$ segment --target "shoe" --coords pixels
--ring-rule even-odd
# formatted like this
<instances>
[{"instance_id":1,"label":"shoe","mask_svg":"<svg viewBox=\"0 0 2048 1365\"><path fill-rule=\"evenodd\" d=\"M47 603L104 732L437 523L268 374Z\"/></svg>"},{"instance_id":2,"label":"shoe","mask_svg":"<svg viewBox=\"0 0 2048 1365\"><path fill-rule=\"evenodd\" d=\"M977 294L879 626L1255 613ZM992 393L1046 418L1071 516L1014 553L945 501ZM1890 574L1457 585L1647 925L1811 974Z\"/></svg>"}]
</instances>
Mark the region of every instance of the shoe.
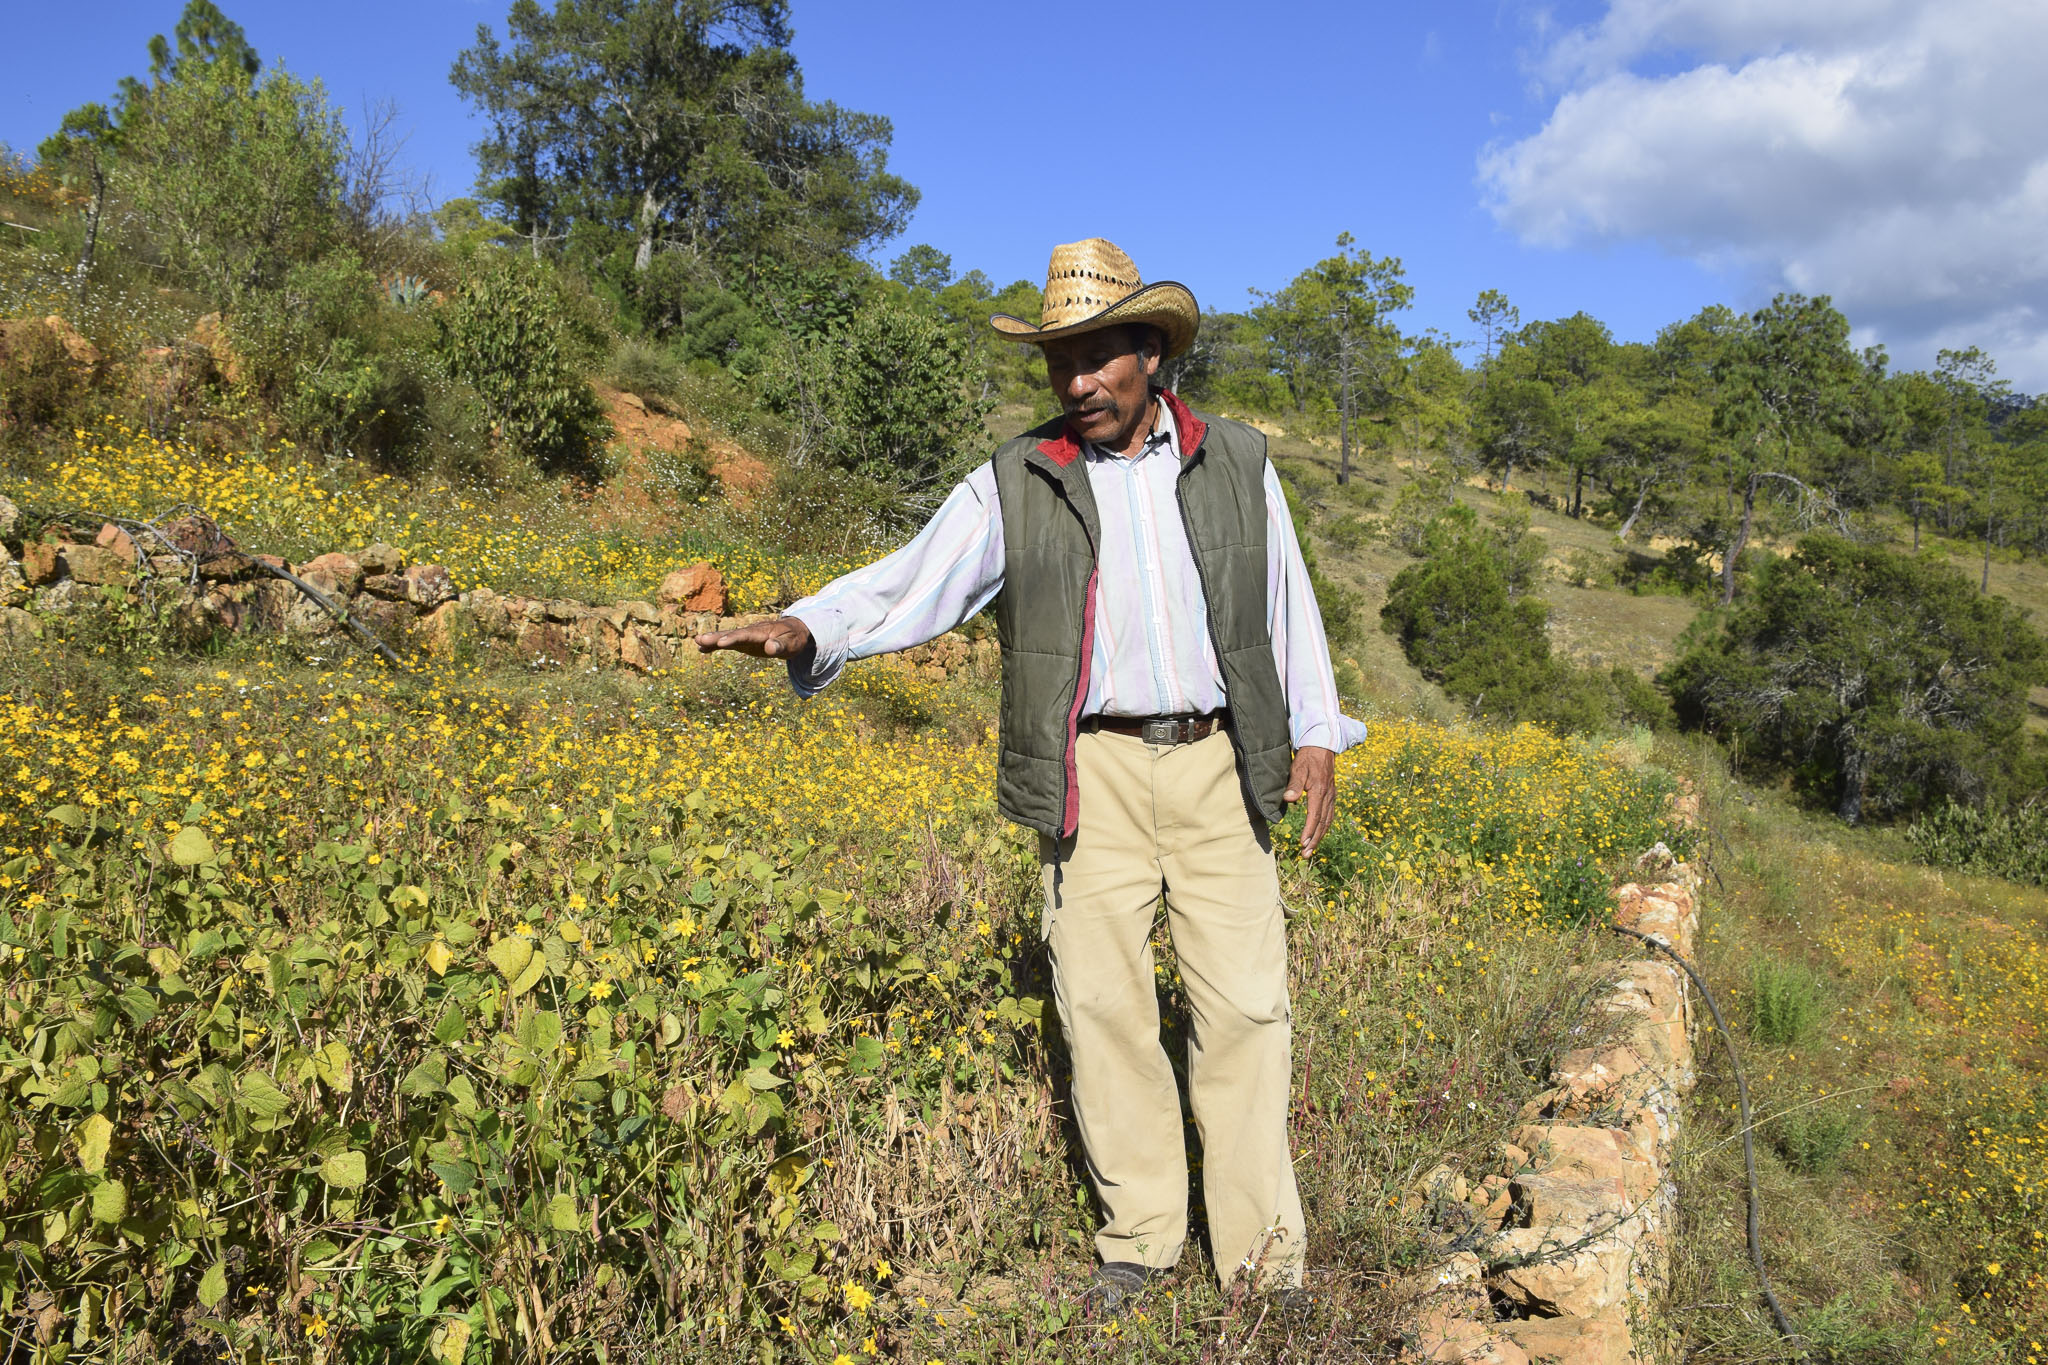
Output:
<instances>
[{"instance_id":1,"label":"shoe","mask_svg":"<svg viewBox=\"0 0 2048 1365\"><path fill-rule=\"evenodd\" d=\"M1128 1300L1137 1296L1150 1284L1165 1278L1173 1273L1173 1267L1149 1267L1135 1262L1108 1262L1097 1266L1090 1285L1083 1297L1086 1304L1099 1305L1105 1312L1115 1312Z\"/></svg>"}]
</instances>

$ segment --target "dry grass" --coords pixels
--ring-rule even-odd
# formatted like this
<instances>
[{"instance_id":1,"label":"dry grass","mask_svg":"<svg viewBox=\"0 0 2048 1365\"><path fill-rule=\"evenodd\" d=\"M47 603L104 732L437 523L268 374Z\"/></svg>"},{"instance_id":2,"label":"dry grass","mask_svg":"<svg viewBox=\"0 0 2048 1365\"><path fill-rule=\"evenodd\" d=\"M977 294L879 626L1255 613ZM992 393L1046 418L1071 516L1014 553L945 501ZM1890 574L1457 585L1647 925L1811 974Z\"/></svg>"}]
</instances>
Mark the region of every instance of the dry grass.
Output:
<instances>
[{"instance_id":1,"label":"dry grass","mask_svg":"<svg viewBox=\"0 0 2048 1365\"><path fill-rule=\"evenodd\" d=\"M2027 1193L2048 1139L2048 1052L2041 1048L2041 961L2048 952L2048 892L1908 865L1894 834L1850 831L1730 782L1714 762L1670 744L1660 758L1692 769L1706 796L1705 817L1725 839L1708 898L1702 966L1733 1021L1749 1019L1748 994L1758 964L1799 964L1820 981L1820 1021L1802 1041L1771 1044L1744 1023L1735 1024L1758 1115L1766 1259L1793 1321L1825 1360L2025 1362L2048 1330L2040 1196ZM1705 1363L1789 1359L1759 1301L1744 1245L1742 1164L1727 1054L1715 1039L1701 1049L1701 1084L1677 1167L1681 1198L1673 1284L1661 1326L1676 1352ZM1818 1163L1796 1140L1826 1123L1840 1156Z\"/></svg>"}]
</instances>

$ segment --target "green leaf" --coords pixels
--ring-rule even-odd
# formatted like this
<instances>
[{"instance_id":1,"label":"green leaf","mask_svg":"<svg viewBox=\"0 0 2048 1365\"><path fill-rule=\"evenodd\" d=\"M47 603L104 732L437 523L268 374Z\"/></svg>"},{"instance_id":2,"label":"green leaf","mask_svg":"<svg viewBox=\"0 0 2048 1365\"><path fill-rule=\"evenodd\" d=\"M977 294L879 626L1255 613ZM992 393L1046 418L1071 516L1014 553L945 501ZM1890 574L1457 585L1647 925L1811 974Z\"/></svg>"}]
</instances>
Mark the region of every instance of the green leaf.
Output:
<instances>
[{"instance_id":1,"label":"green leaf","mask_svg":"<svg viewBox=\"0 0 2048 1365\"><path fill-rule=\"evenodd\" d=\"M337 1093L348 1094L352 1089L352 1069L349 1051L345 1042L336 1038L330 1041L314 1054L313 1060L316 1076Z\"/></svg>"},{"instance_id":2,"label":"green leaf","mask_svg":"<svg viewBox=\"0 0 2048 1365\"><path fill-rule=\"evenodd\" d=\"M495 942L487 951L488 958L508 982L514 981L527 969L534 956L533 944L526 937L512 936Z\"/></svg>"},{"instance_id":3,"label":"green leaf","mask_svg":"<svg viewBox=\"0 0 2048 1365\"><path fill-rule=\"evenodd\" d=\"M345 1189L355 1189L363 1185L367 1177L367 1164L365 1154L355 1150L347 1150L328 1156L322 1160L319 1171L322 1180L328 1185Z\"/></svg>"},{"instance_id":4,"label":"green leaf","mask_svg":"<svg viewBox=\"0 0 2048 1365\"><path fill-rule=\"evenodd\" d=\"M871 1037L858 1038L848 1053L845 1065L849 1074L865 1074L879 1069L886 1056L885 1047L879 1039Z\"/></svg>"},{"instance_id":5,"label":"green leaf","mask_svg":"<svg viewBox=\"0 0 2048 1365\"><path fill-rule=\"evenodd\" d=\"M436 1022L432 1033L436 1041L445 1044L451 1043L460 1038L467 1031L468 1021L465 1013L459 1002L451 1002Z\"/></svg>"},{"instance_id":6,"label":"green leaf","mask_svg":"<svg viewBox=\"0 0 2048 1365\"><path fill-rule=\"evenodd\" d=\"M128 1213L128 1195L124 1182L109 1179L95 1188L92 1195L91 1212L95 1222L112 1224L119 1223Z\"/></svg>"},{"instance_id":7,"label":"green leaf","mask_svg":"<svg viewBox=\"0 0 2048 1365\"><path fill-rule=\"evenodd\" d=\"M103 1114L93 1114L81 1123L77 1132L80 1165L88 1174L99 1175L104 1171L114 1127L111 1121Z\"/></svg>"},{"instance_id":8,"label":"green leaf","mask_svg":"<svg viewBox=\"0 0 2048 1365\"><path fill-rule=\"evenodd\" d=\"M563 1193L553 1196L548 1205L548 1217L550 1226L558 1231L571 1232L581 1231L581 1224L576 1200L572 1194Z\"/></svg>"},{"instance_id":9,"label":"green leaf","mask_svg":"<svg viewBox=\"0 0 2048 1365\"><path fill-rule=\"evenodd\" d=\"M74 829L78 828L84 821L86 817L84 810L75 805L67 804L58 806L47 813L47 818Z\"/></svg>"},{"instance_id":10,"label":"green leaf","mask_svg":"<svg viewBox=\"0 0 2048 1365\"><path fill-rule=\"evenodd\" d=\"M742 1078L749 1089L756 1091L772 1090L787 1083L786 1079L765 1068L755 1067L745 1071Z\"/></svg>"},{"instance_id":11,"label":"green leaf","mask_svg":"<svg viewBox=\"0 0 2048 1365\"><path fill-rule=\"evenodd\" d=\"M445 1055L437 1050L428 1054L405 1076L401 1087L404 1094L415 1097L429 1096L445 1090L447 1086L447 1064Z\"/></svg>"},{"instance_id":12,"label":"green leaf","mask_svg":"<svg viewBox=\"0 0 2048 1365\"><path fill-rule=\"evenodd\" d=\"M167 852L174 863L182 867L196 866L211 861L215 855L215 850L204 830L194 825L187 825L168 843Z\"/></svg>"},{"instance_id":13,"label":"green leaf","mask_svg":"<svg viewBox=\"0 0 2048 1365\"><path fill-rule=\"evenodd\" d=\"M476 1167L471 1163L464 1161L436 1161L429 1163L429 1168L446 1187L451 1195L460 1196L468 1194L476 1187L478 1176Z\"/></svg>"},{"instance_id":14,"label":"green leaf","mask_svg":"<svg viewBox=\"0 0 2048 1365\"><path fill-rule=\"evenodd\" d=\"M541 954L533 954L523 971L508 984L507 991L509 997L516 998L534 987L546 974L548 966L545 956Z\"/></svg>"},{"instance_id":15,"label":"green leaf","mask_svg":"<svg viewBox=\"0 0 2048 1365\"><path fill-rule=\"evenodd\" d=\"M267 1074L256 1070L240 1076L238 1083L238 1099L255 1116L267 1118L282 1114L291 1107L292 1101Z\"/></svg>"},{"instance_id":16,"label":"green leaf","mask_svg":"<svg viewBox=\"0 0 2048 1365\"><path fill-rule=\"evenodd\" d=\"M198 1297L202 1306L210 1309L216 1306L227 1296L227 1285L224 1263L217 1261L204 1273L198 1288Z\"/></svg>"},{"instance_id":17,"label":"green leaf","mask_svg":"<svg viewBox=\"0 0 2048 1365\"><path fill-rule=\"evenodd\" d=\"M561 1043L563 1032L560 1016L555 1011L539 1010L528 1015L520 1021L515 1033L518 1043L537 1053L548 1053L557 1049Z\"/></svg>"}]
</instances>

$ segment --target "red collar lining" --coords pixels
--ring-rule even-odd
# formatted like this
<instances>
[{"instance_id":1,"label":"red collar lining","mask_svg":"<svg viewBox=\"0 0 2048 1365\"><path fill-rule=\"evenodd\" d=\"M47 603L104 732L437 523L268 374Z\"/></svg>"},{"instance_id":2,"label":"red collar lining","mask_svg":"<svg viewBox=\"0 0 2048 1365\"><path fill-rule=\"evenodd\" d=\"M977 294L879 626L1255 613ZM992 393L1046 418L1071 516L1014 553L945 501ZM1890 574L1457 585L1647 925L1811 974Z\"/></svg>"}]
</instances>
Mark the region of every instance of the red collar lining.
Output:
<instances>
[{"instance_id":1,"label":"red collar lining","mask_svg":"<svg viewBox=\"0 0 2048 1365\"><path fill-rule=\"evenodd\" d=\"M1183 459L1199 450L1206 435L1207 427L1173 392L1162 388L1156 391L1174 420ZM1063 425L1059 435L1039 443L1038 450L1062 469L1067 467L1080 455L1081 441L1069 425Z\"/></svg>"}]
</instances>

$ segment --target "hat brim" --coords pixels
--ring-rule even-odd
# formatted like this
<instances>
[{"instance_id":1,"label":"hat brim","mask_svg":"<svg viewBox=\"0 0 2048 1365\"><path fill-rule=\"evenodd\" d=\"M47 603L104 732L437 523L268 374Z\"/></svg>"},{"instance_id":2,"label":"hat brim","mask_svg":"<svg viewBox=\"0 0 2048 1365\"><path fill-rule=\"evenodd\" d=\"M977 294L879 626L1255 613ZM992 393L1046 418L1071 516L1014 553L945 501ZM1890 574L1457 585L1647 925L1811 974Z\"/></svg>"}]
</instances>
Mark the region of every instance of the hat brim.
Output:
<instances>
[{"instance_id":1,"label":"hat brim","mask_svg":"<svg viewBox=\"0 0 2048 1365\"><path fill-rule=\"evenodd\" d=\"M1005 338L1037 345L1114 326L1143 323L1159 327L1166 337L1165 359L1180 355L1192 345L1199 325L1199 309L1189 288L1174 281L1163 281L1142 287L1107 308L1080 321L1046 328L1007 314L995 314L990 319L990 327Z\"/></svg>"}]
</instances>

